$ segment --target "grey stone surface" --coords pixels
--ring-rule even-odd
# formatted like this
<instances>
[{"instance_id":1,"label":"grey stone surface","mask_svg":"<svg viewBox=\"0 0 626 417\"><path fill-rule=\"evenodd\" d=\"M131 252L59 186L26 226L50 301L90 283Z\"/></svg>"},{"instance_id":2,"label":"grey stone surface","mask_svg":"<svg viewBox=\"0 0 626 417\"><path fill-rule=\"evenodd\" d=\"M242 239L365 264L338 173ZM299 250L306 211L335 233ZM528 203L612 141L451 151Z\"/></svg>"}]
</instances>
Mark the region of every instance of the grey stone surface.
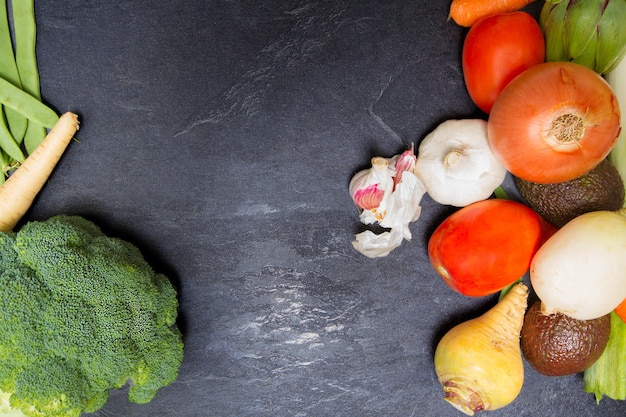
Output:
<instances>
[{"instance_id":1,"label":"grey stone surface","mask_svg":"<svg viewBox=\"0 0 626 417\"><path fill-rule=\"evenodd\" d=\"M150 405L129 404L124 389L112 392L110 402L94 416L211 417L461 416L443 398L431 361L437 341L450 326L486 311L496 300L492 297L472 299L453 293L431 269L425 245L435 226L452 210L424 198L422 218L410 227L414 237L385 258L373 260L358 254L350 244L359 227L358 214L348 194L348 180L375 155L392 156L417 143L438 123L448 118L481 117L467 95L459 63L464 30L447 20L448 1L377 1L111 0L37 1L39 60L43 98L58 111L78 111L83 127L26 219L44 218L59 213L80 214L93 220L110 233L135 242L160 271L168 274L179 289L186 354L177 382L161 390ZM525 384L519 397L508 407L487 414L496 417L619 416L626 412L623 404L606 398L597 406L592 395L583 393L581 376L545 378L527 367Z\"/></svg>"}]
</instances>

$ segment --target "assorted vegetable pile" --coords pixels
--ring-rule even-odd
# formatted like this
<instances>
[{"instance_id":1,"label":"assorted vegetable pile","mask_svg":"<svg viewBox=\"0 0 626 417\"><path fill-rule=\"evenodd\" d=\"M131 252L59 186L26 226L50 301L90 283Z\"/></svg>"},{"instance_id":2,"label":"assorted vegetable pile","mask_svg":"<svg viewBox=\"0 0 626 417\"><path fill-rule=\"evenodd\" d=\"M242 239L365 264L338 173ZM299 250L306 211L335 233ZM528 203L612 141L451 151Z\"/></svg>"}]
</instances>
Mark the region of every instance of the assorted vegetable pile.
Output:
<instances>
[{"instance_id":1,"label":"assorted vegetable pile","mask_svg":"<svg viewBox=\"0 0 626 417\"><path fill-rule=\"evenodd\" d=\"M434 368L447 402L467 414L506 407L519 395L524 383L523 355L535 369L550 376L584 371L584 392L626 401L626 209L591 209L558 226L539 215L533 205L508 200L500 188L507 174L534 184L559 184L578 179L608 160L626 180L626 134L622 132L626 102L626 29L623 25L626 3L622 0L546 0L538 21L521 9L534 0L452 0L449 17L467 29L461 62L469 96L486 117L446 120L422 140L416 154L414 147L394 157L372 157L370 168L357 173L348 186L362 223L388 229L380 233L367 230L355 236L354 248L370 258L385 256L411 237L410 224L420 218L422 197L427 194L437 203L458 208L431 235L427 250L433 268L453 291L473 298L500 293L500 301L483 315L456 325L439 340L434 356ZM176 380L183 357L183 340L176 323L178 304L176 291L167 277L154 271L133 244L104 234L95 224L79 216L58 215L44 221L30 221L16 228L80 127L76 113L58 114L41 100L35 50L36 28L33 0L22 0L2 3L0 14L0 214L0 415L77 417L86 412L95 412L107 402L109 390L129 384L129 400L139 403L151 402L158 390ZM542 364L547 348L564 330L596 329L604 330L588 340L596 352L582 357L577 351L549 352L558 359ZM539 299L531 311L526 308L530 292ZM624 208L624 181L616 190ZM582 338L595 330L577 332ZM528 273L530 285L521 282Z\"/></svg>"},{"instance_id":2,"label":"assorted vegetable pile","mask_svg":"<svg viewBox=\"0 0 626 417\"><path fill-rule=\"evenodd\" d=\"M390 230L377 234L370 230L357 234L353 247L370 258L384 256L411 237L410 224L421 216L421 199L426 194L439 204L455 207L455 211L438 226L429 239L428 254L433 268L453 291L475 298L499 293L501 299L486 315L455 326L439 341L433 363L444 392L444 399L466 414L501 408L514 401L523 386L523 356L535 370L546 375L565 375L584 371L584 391L616 400L626 400L626 209L624 200L626 177L626 133L623 128L626 111L626 3L622 0L545 0L538 20L522 10L531 0L452 0L449 18L467 29L461 60L467 92L484 117L446 120L424 137L416 153L413 148L391 158L373 157L371 169L356 173L349 190L365 224L377 224ZM522 203L509 200L501 185L509 174L523 193ZM527 310L528 292L537 301Z\"/></svg>"},{"instance_id":3,"label":"assorted vegetable pile","mask_svg":"<svg viewBox=\"0 0 626 417\"><path fill-rule=\"evenodd\" d=\"M107 402L110 390L128 385L128 400L137 403L146 403L152 400L159 389L175 381L182 361L184 349L182 336L176 324L178 309L177 292L166 276L155 272L134 245L121 239L107 236L93 223L82 217L58 215L44 221L20 222L47 181L79 127L78 116L70 111L59 115L41 100L38 71L35 57L36 25L33 0L20 0L10 2L11 16L7 2L1 2L0 21L0 221L0 416L23 417L77 417L86 412L95 412Z\"/></svg>"}]
</instances>

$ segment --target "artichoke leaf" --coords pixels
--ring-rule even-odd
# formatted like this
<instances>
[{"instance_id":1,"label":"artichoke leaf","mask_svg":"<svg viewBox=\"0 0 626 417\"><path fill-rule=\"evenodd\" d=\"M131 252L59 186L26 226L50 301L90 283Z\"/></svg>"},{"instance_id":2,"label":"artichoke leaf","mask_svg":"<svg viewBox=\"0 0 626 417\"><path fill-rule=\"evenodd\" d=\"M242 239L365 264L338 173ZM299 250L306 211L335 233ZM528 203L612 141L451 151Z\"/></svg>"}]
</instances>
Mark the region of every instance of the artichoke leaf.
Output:
<instances>
[{"instance_id":1,"label":"artichoke leaf","mask_svg":"<svg viewBox=\"0 0 626 417\"><path fill-rule=\"evenodd\" d=\"M591 69L595 69L597 65L596 56L597 58L597 52L599 45L599 40L597 36L594 36L587 45L584 50L580 51L580 53L575 57L570 57L570 61L578 64L583 65Z\"/></svg>"},{"instance_id":2,"label":"artichoke leaf","mask_svg":"<svg viewBox=\"0 0 626 417\"><path fill-rule=\"evenodd\" d=\"M623 28L626 21L626 1L621 0L619 1L614 0L608 2L598 29L598 43L596 55L596 71L601 74L609 73L619 63L626 53L626 32Z\"/></svg>"},{"instance_id":3,"label":"artichoke leaf","mask_svg":"<svg viewBox=\"0 0 626 417\"><path fill-rule=\"evenodd\" d=\"M594 40L597 42L597 29L601 21L604 9L604 0L570 0L567 4L563 3L558 6L566 8L565 17L565 24L563 28L563 37L565 44L565 48L568 52L572 60L576 60L579 56L583 55Z\"/></svg>"},{"instance_id":4,"label":"artichoke leaf","mask_svg":"<svg viewBox=\"0 0 626 417\"><path fill-rule=\"evenodd\" d=\"M562 35L565 22L565 14L566 8L546 2L543 7L540 14L540 25L542 28L546 42L546 60L551 61L569 61L569 56L565 49L564 39Z\"/></svg>"}]
</instances>

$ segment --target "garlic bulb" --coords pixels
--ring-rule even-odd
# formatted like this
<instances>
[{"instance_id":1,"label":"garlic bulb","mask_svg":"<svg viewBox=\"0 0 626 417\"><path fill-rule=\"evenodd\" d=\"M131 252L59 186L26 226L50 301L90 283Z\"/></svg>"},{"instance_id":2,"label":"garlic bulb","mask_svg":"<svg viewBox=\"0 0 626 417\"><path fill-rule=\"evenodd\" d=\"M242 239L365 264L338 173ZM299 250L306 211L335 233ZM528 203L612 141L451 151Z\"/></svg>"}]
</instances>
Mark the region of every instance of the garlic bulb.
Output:
<instances>
[{"instance_id":1,"label":"garlic bulb","mask_svg":"<svg viewBox=\"0 0 626 417\"><path fill-rule=\"evenodd\" d=\"M441 204L463 207L477 201L489 198L495 189L502 184L506 175L506 169L501 165L492 152L489 143L487 133L487 121L480 119L469 119L465 120L448 120L442 123L434 130L424 138L420 145L415 168L415 173L420 177L432 199Z\"/></svg>"},{"instance_id":2,"label":"garlic bulb","mask_svg":"<svg viewBox=\"0 0 626 417\"><path fill-rule=\"evenodd\" d=\"M404 239L411 240L411 234L409 227L409 223L418 219L421 212L420 202L426 190L420 179L413 173L416 157L412 148L389 159L378 156L371 159L372 167L359 172L351 179L349 187L350 193L354 202L361 211L360 218L362 223L369 225L378 223L381 227L391 229L377 235L369 229L357 234L353 246L364 255L374 258L388 255L391 251L400 245Z\"/></svg>"}]
</instances>

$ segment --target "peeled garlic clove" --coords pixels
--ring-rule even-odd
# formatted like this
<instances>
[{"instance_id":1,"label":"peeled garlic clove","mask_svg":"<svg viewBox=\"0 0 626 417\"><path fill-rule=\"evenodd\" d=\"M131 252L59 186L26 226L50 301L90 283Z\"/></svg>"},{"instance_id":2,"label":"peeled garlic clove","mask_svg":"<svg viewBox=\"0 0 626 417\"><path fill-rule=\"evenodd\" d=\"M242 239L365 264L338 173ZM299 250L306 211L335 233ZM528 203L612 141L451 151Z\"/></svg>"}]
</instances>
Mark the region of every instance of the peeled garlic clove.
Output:
<instances>
[{"instance_id":1,"label":"peeled garlic clove","mask_svg":"<svg viewBox=\"0 0 626 417\"><path fill-rule=\"evenodd\" d=\"M393 187L393 180L392 173L389 168L389 161L381 157L374 157L372 160L372 168L358 172L351 180L349 186L350 193L355 204L360 208L364 210L375 210L379 207L383 200L386 192L392 191Z\"/></svg>"},{"instance_id":2,"label":"peeled garlic clove","mask_svg":"<svg viewBox=\"0 0 626 417\"><path fill-rule=\"evenodd\" d=\"M357 189L352 196L355 203L358 207L365 210L369 210L376 209L380 204L384 196L385 191L379 188L379 184L373 184L359 189Z\"/></svg>"}]
</instances>

